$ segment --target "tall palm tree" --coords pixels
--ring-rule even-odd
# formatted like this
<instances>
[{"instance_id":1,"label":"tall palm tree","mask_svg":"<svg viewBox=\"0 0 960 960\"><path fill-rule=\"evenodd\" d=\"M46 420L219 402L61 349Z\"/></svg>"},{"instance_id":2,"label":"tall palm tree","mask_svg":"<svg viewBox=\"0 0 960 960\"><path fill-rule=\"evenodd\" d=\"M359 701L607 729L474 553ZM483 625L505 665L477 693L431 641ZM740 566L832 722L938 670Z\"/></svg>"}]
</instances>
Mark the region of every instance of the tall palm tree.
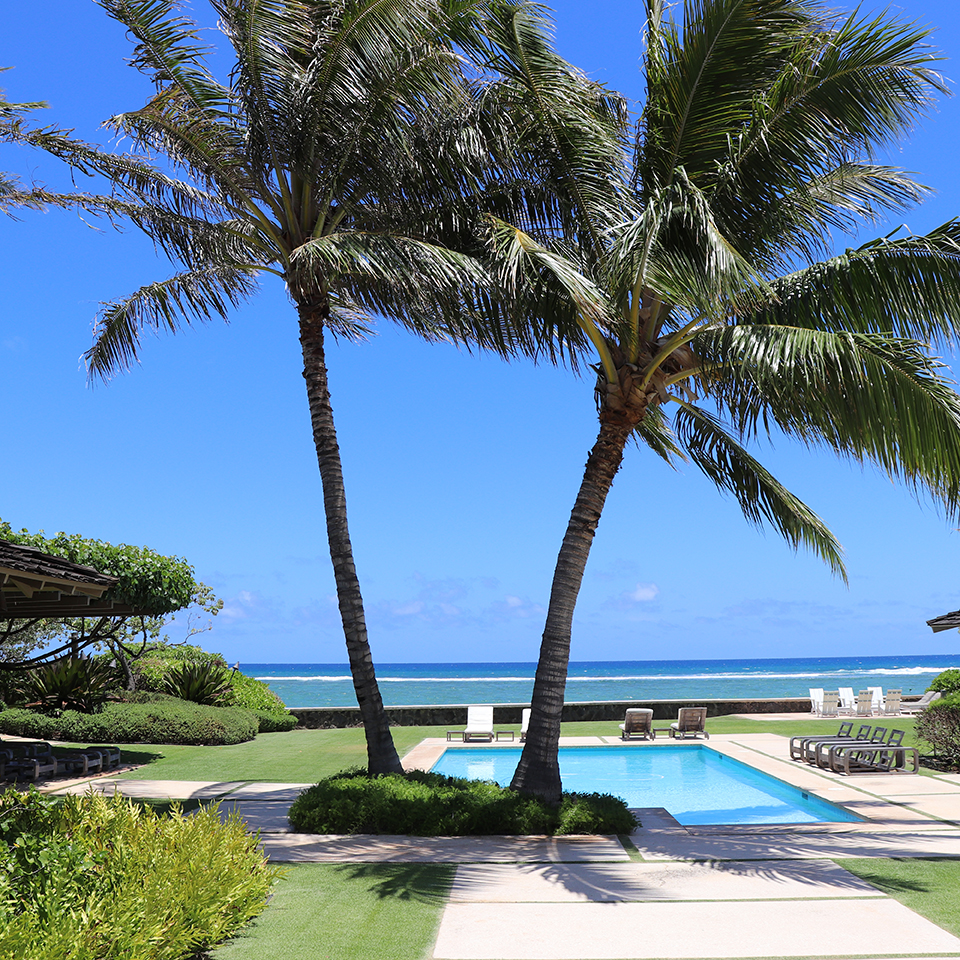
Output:
<instances>
[{"instance_id":1,"label":"tall palm tree","mask_svg":"<svg viewBox=\"0 0 960 960\"><path fill-rule=\"evenodd\" d=\"M143 328L176 331L193 322L224 315L254 292L259 273L281 276L296 309L308 399L322 484L329 545L352 676L366 734L369 771L377 773L400 769L375 676L348 528L343 479L327 379L324 334L359 337L372 313L398 322L423 337L452 339L510 354L526 335L489 323L480 311L486 275L476 258L455 248L469 246L468 197L478 189L491 156L471 119L479 113L472 84L478 72L465 76L465 64L486 47L480 29L483 0L210 0L235 59L229 83L218 82L207 64L209 50L198 42L198 25L179 15L174 0L98 0L137 42L132 63L155 82L156 92L142 108L113 117L109 124L138 151L129 155L64 147L63 158L106 175L118 189L116 212L132 219L184 268L173 277L146 286L102 310L87 359L92 377L108 378L136 358Z\"/></svg>"},{"instance_id":2,"label":"tall palm tree","mask_svg":"<svg viewBox=\"0 0 960 960\"><path fill-rule=\"evenodd\" d=\"M769 523L795 547L809 547L844 577L840 547L822 521L762 466L743 444L776 431L878 467L931 495L953 515L960 509L960 401L928 346L955 341L960 315L960 225L954 220L924 236L892 235L830 257L832 228L848 229L919 201L925 190L906 174L871 158L906 135L935 94L944 90L922 30L889 16L837 15L812 0L686 0L680 25L668 17L663 0L646 0L645 101L636 132L631 163L608 163L611 145L624 137L617 124L595 125L591 136L567 137L549 101L563 67L540 40L529 37L515 82L533 123L539 124L566 203L579 217L579 230L561 237L493 220L493 244L517 303L534 315L539 326L582 358L592 353L599 427L558 555L535 680L528 736L512 786L557 802L561 790L558 744L575 604L597 524L629 439L642 441L669 462L688 457L722 490L735 495L748 521ZM599 184L606 172L617 207L592 202L579 186ZM570 319L578 325L577 336L564 331Z\"/></svg>"}]
</instances>

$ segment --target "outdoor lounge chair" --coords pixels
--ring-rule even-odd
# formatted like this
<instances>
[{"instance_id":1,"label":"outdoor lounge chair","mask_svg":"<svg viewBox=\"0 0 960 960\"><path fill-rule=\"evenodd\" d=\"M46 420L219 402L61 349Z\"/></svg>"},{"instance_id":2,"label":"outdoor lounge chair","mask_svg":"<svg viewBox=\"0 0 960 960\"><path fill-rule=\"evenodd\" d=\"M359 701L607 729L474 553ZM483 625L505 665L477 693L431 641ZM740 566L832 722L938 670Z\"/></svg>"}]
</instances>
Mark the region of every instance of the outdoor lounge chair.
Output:
<instances>
[{"instance_id":1,"label":"outdoor lounge chair","mask_svg":"<svg viewBox=\"0 0 960 960\"><path fill-rule=\"evenodd\" d=\"M926 691L920 700L907 703L901 703L900 708L901 714L916 714L922 712L931 703L941 697L941 693L937 691Z\"/></svg>"},{"instance_id":2,"label":"outdoor lounge chair","mask_svg":"<svg viewBox=\"0 0 960 960\"><path fill-rule=\"evenodd\" d=\"M678 709L678 720L670 725L669 734L671 738L680 738L685 739L689 736L696 737L699 733L709 740L709 735L705 729L705 724L707 709L704 705L700 707L682 707Z\"/></svg>"},{"instance_id":3,"label":"outdoor lounge chair","mask_svg":"<svg viewBox=\"0 0 960 960\"><path fill-rule=\"evenodd\" d=\"M833 761L833 751L847 748L852 749L859 749L882 745L888 732L887 727L874 727L873 734L868 738L859 738L855 741L845 743L839 742L832 743L826 742L816 745L814 756L807 758L821 768L830 768Z\"/></svg>"},{"instance_id":4,"label":"outdoor lounge chair","mask_svg":"<svg viewBox=\"0 0 960 960\"><path fill-rule=\"evenodd\" d=\"M872 712L873 696L871 690L860 690L858 694L856 708L856 716L863 717L872 716Z\"/></svg>"},{"instance_id":5,"label":"outdoor lounge chair","mask_svg":"<svg viewBox=\"0 0 960 960\"><path fill-rule=\"evenodd\" d=\"M851 744L859 742L869 742L871 738L871 727L868 723L860 726L856 735L848 734L844 736L839 735L833 736L808 737L803 740L800 747L800 759L812 764L818 763L818 755L822 748L828 748L836 744Z\"/></svg>"},{"instance_id":6,"label":"outdoor lounge chair","mask_svg":"<svg viewBox=\"0 0 960 960\"><path fill-rule=\"evenodd\" d=\"M872 708L874 713L878 716L883 714L883 707L884 699L883 688L879 686L874 686L867 688L872 693Z\"/></svg>"},{"instance_id":7,"label":"outdoor lounge chair","mask_svg":"<svg viewBox=\"0 0 960 960\"><path fill-rule=\"evenodd\" d=\"M842 722L836 734L818 735L811 736L805 735L800 735L792 737L790 743L790 751L791 759L804 759L803 749L803 745L811 741L816 741L839 738L847 738L852 737L852 722ZM870 729L868 725L867 732Z\"/></svg>"},{"instance_id":8,"label":"outdoor lounge chair","mask_svg":"<svg viewBox=\"0 0 960 960\"><path fill-rule=\"evenodd\" d=\"M531 708L524 708L522 711L520 732L519 737L520 742L525 742L527 732L529 724L531 712Z\"/></svg>"},{"instance_id":9,"label":"outdoor lounge chair","mask_svg":"<svg viewBox=\"0 0 960 960\"><path fill-rule=\"evenodd\" d=\"M848 774L858 772L889 772L902 769L906 772L917 773L919 768L918 751L913 747L903 747L904 730L892 730L886 743L877 743L866 746L838 746L830 750L829 765L834 772ZM912 761L913 769L907 772L906 767L908 755Z\"/></svg>"},{"instance_id":10,"label":"outdoor lounge chair","mask_svg":"<svg viewBox=\"0 0 960 960\"><path fill-rule=\"evenodd\" d=\"M809 692L811 703L811 712L815 714L819 715L822 704L823 696L824 692L823 688L809 688Z\"/></svg>"},{"instance_id":11,"label":"outdoor lounge chair","mask_svg":"<svg viewBox=\"0 0 960 960\"><path fill-rule=\"evenodd\" d=\"M493 705L473 705L467 707L467 721L466 726L462 733L463 741L465 742L476 739L485 739L491 742L494 738Z\"/></svg>"},{"instance_id":12,"label":"outdoor lounge chair","mask_svg":"<svg viewBox=\"0 0 960 960\"><path fill-rule=\"evenodd\" d=\"M620 726L622 740L629 740L637 737L654 739L655 735L652 730L653 710L649 708L628 708L625 713L624 721Z\"/></svg>"},{"instance_id":13,"label":"outdoor lounge chair","mask_svg":"<svg viewBox=\"0 0 960 960\"><path fill-rule=\"evenodd\" d=\"M839 713L847 715L853 715L856 710L856 699L853 693L852 687L839 687L840 704Z\"/></svg>"},{"instance_id":14,"label":"outdoor lounge chair","mask_svg":"<svg viewBox=\"0 0 960 960\"><path fill-rule=\"evenodd\" d=\"M889 689L886 694L883 705L883 715L888 716L898 716L900 713L902 690L898 689Z\"/></svg>"},{"instance_id":15,"label":"outdoor lounge chair","mask_svg":"<svg viewBox=\"0 0 960 960\"><path fill-rule=\"evenodd\" d=\"M823 717L835 717L839 715L840 699L839 691L828 691L823 694L823 698L821 702L820 715Z\"/></svg>"}]
</instances>

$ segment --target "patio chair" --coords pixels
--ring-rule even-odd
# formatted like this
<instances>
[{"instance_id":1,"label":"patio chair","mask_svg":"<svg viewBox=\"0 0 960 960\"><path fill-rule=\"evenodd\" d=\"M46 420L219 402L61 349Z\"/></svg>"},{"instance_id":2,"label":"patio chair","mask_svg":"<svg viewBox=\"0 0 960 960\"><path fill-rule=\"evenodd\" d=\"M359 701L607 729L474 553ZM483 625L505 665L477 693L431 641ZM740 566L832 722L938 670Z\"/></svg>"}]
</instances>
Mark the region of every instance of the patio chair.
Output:
<instances>
[{"instance_id":1,"label":"patio chair","mask_svg":"<svg viewBox=\"0 0 960 960\"><path fill-rule=\"evenodd\" d=\"M843 722L840 725L836 734L816 735L800 735L792 737L790 743L790 753L791 759L804 759L804 755L803 750L806 743L813 741L840 739L852 737L852 722ZM869 725L865 728L869 731Z\"/></svg>"},{"instance_id":2,"label":"patio chair","mask_svg":"<svg viewBox=\"0 0 960 960\"><path fill-rule=\"evenodd\" d=\"M467 707L467 721L466 726L462 733L463 741L467 742L475 739L485 739L489 742L494 740L493 705L472 705Z\"/></svg>"},{"instance_id":3,"label":"patio chair","mask_svg":"<svg viewBox=\"0 0 960 960\"><path fill-rule=\"evenodd\" d=\"M846 715L853 715L856 710L856 699L854 695L852 687L839 687L840 704L839 713Z\"/></svg>"},{"instance_id":4,"label":"patio chair","mask_svg":"<svg viewBox=\"0 0 960 960\"><path fill-rule=\"evenodd\" d=\"M901 703L900 708L901 714L913 715L922 712L931 703L941 697L941 693L937 691L926 691L920 700L907 703Z\"/></svg>"},{"instance_id":5,"label":"patio chair","mask_svg":"<svg viewBox=\"0 0 960 960\"><path fill-rule=\"evenodd\" d=\"M839 691L828 691L823 694L823 698L821 702L820 716L825 717L835 717L839 715L840 699Z\"/></svg>"},{"instance_id":6,"label":"patio chair","mask_svg":"<svg viewBox=\"0 0 960 960\"><path fill-rule=\"evenodd\" d=\"M524 708L522 711L520 732L519 737L520 742L525 742L527 732L529 724L531 712L531 708Z\"/></svg>"},{"instance_id":7,"label":"patio chair","mask_svg":"<svg viewBox=\"0 0 960 960\"><path fill-rule=\"evenodd\" d=\"M900 715L902 690L900 689L889 689L886 694L883 705L883 714L886 716L896 716Z\"/></svg>"},{"instance_id":8,"label":"patio chair","mask_svg":"<svg viewBox=\"0 0 960 960\"><path fill-rule=\"evenodd\" d=\"M916 748L903 747L902 742L905 733L901 730L892 730L886 742L881 742L865 746L838 746L830 751L829 766L834 772L848 774L855 772L889 772L906 767L907 756L912 752L913 770L908 772L918 772L918 760Z\"/></svg>"},{"instance_id":9,"label":"patio chair","mask_svg":"<svg viewBox=\"0 0 960 960\"><path fill-rule=\"evenodd\" d=\"M871 690L860 690L857 697L856 714L859 717L863 717L872 716L872 710L873 696Z\"/></svg>"},{"instance_id":10,"label":"patio chair","mask_svg":"<svg viewBox=\"0 0 960 960\"><path fill-rule=\"evenodd\" d=\"M809 688L809 692L811 703L811 712L815 714L819 715L822 703L824 692L823 688Z\"/></svg>"},{"instance_id":11,"label":"patio chair","mask_svg":"<svg viewBox=\"0 0 960 960\"><path fill-rule=\"evenodd\" d=\"M829 737L809 738L801 745L801 759L811 764L820 765L821 751L826 750L835 745L854 744L860 742L869 743L871 739L871 726L867 724L862 724L855 735Z\"/></svg>"},{"instance_id":12,"label":"patio chair","mask_svg":"<svg viewBox=\"0 0 960 960\"><path fill-rule=\"evenodd\" d=\"M678 720L670 725L669 734L671 738L680 738L685 739L689 736L696 737L699 733L709 740L709 735L705 729L705 724L707 709L704 705L700 707L682 707L678 709Z\"/></svg>"},{"instance_id":13,"label":"patio chair","mask_svg":"<svg viewBox=\"0 0 960 960\"><path fill-rule=\"evenodd\" d=\"M655 735L652 730L653 710L649 708L628 708L625 713L624 721L620 726L622 740L628 740L638 737L645 739L654 739Z\"/></svg>"},{"instance_id":14,"label":"patio chair","mask_svg":"<svg viewBox=\"0 0 960 960\"><path fill-rule=\"evenodd\" d=\"M873 732L869 739L860 738L855 742L846 742L824 743L817 745L814 758L810 762L815 762L818 767L833 769L834 755L845 749L856 750L883 745L884 739L887 735L888 728L879 726L874 728Z\"/></svg>"},{"instance_id":15,"label":"patio chair","mask_svg":"<svg viewBox=\"0 0 960 960\"><path fill-rule=\"evenodd\" d=\"M874 713L879 716L883 714L883 707L884 699L883 688L879 686L873 686L868 688L872 695L872 708Z\"/></svg>"}]
</instances>

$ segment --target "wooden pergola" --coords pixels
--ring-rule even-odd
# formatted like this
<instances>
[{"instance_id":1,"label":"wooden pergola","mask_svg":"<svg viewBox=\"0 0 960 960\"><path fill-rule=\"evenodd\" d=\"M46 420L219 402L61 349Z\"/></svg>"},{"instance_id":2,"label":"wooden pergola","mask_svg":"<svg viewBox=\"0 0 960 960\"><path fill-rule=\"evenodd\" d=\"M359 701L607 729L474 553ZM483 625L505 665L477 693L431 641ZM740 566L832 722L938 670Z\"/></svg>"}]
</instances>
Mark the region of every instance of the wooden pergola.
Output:
<instances>
[{"instance_id":1,"label":"wooden pergola","mask_svg":"<svg viewBox=\"0 0 960 960\"><path fill-rule=\"evenodd\" d=\"M119 582L119 578L103 574L93 568L77 564L31 547L0 540L0 620L49 618L60 619L83 617L123 617L145 613L126 604L119 604L103 597Z\"/></svg>"}]
</instances>

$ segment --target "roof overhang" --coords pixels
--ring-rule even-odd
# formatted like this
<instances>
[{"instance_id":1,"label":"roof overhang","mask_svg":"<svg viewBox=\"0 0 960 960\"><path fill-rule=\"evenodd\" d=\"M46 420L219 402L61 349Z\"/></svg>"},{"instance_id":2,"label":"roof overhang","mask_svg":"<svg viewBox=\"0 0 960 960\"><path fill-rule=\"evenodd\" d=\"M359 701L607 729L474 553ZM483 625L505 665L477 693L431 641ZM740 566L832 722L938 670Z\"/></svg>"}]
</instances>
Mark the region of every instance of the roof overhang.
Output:
<instances>
[{"instance_id":1,"label":"roof overhang","mask_svg":"<svg viewBox=\"0 0 960 960\"><path fill-rule=\"evenodd\" d=\"M934 633L941 632L950 629L955 629L960 628L960 609L940 616L927 621L928 626L930 626Z\"/></svg>"}]
</instances>

